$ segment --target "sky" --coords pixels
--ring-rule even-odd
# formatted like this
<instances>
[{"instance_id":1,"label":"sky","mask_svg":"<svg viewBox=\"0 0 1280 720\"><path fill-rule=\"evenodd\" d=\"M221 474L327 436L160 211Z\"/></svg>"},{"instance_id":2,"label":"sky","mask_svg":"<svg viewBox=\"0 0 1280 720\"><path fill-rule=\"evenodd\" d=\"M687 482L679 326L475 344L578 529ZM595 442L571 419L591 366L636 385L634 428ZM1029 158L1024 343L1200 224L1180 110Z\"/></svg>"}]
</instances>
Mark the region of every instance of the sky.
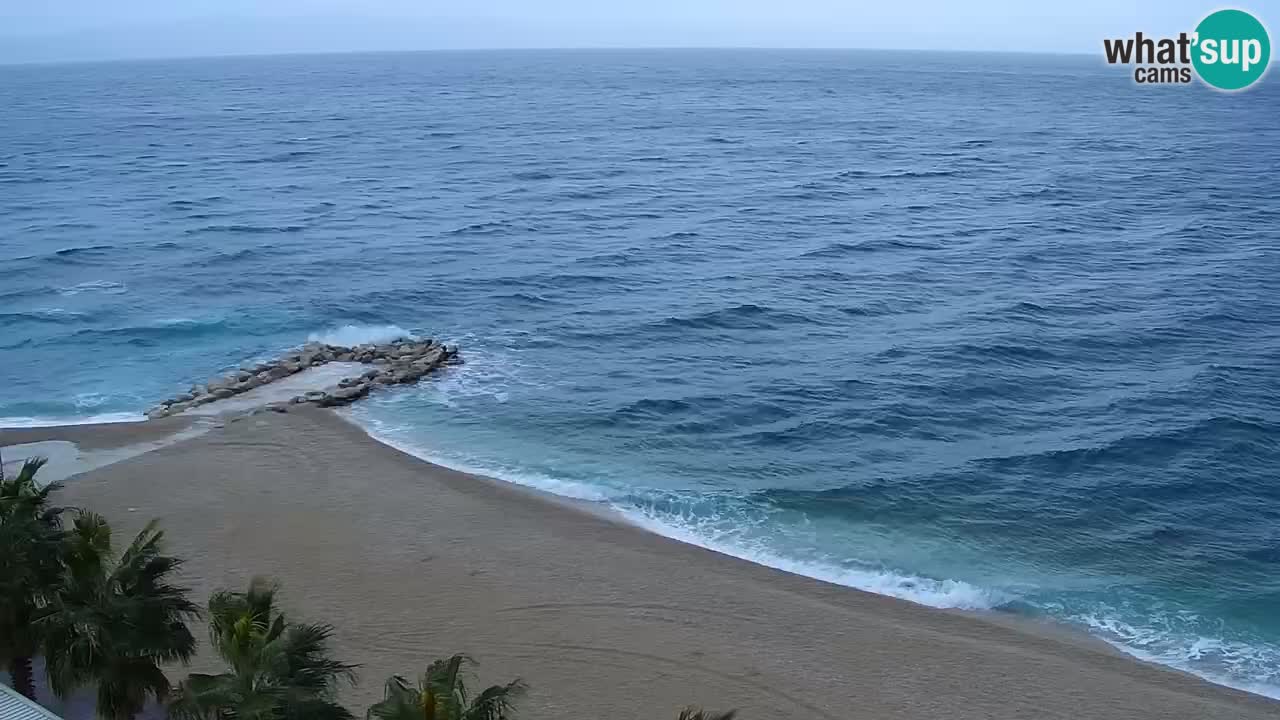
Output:
<instances>
[{"instance_id":1,"label":"sky","mask_svg":"<svg viewBox=\"0 0 1280 720\"><path fill-rule=\"evenodd\" d=\"M1224 5L1200 0L877 0L523 0L75 0L0 0L0 62L38 62L163 57L321 52L503 48L652 47L734 47L871 48L1088 53L1100 53L1101 39L1143 33L1169 35L1191 30L1202 16ZM1256 0L1238 6L1255 13L1266 23L1280 23L1280 0Z\"/></svg>"}]
</instances>

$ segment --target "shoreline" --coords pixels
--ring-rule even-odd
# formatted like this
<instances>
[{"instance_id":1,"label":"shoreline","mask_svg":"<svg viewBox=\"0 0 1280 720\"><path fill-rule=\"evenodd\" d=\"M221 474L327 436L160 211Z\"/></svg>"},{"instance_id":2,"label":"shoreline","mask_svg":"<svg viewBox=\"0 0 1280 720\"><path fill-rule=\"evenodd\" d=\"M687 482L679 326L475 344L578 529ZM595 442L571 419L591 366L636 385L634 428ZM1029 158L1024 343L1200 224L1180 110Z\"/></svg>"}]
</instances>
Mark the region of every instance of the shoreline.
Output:
<instances>
[{"instance_id":1,"label":"shoreline","mask_svg":"<svg viewBox=\"0 0 1280 720\"><path fill-rule=\"evenodd\" d=\"M1276 716L1280 703L1129 656L1099 639L1063 626L1003 613L936 609L779 570L654 533L604 509L538 490L438 466L384 443L347 418L322 409L223 417L198 434L91 470L64 485L63 498L103 513L128 534L153 516L161 518L173 550L188 560L187 573L199 603L215 588L241 586L254 573L281 578L287 604L308 618L336 624L339 650L364 666L361 686L343 697L356 709L375 699L387 674L416 672L434 657L462 650L479 657L484 681L523 675L534 687L524 717L553 717L566 706L638 719L656 707L669 714L688 703L741 708L745 717L847 717L855 706L877 719L947 717L1132 717L1243 718ZM192 421L171 418L146 422L0 430L0 445L55 440L75 441L82 451L110 451L182 432Z\"/></svg>"}]
</instances>

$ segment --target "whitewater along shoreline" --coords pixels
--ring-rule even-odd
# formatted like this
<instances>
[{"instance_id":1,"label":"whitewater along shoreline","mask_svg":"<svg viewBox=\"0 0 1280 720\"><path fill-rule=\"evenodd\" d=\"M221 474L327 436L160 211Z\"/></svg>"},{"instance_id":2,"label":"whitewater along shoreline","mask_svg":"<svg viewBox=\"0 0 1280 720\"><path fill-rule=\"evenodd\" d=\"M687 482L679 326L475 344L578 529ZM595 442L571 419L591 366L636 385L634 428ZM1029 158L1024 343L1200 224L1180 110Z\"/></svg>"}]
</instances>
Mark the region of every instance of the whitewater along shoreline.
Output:
<instances>
[{"instance_id":1,"label":"whitewater along shoreline","mask_svg":"<svg viewBox=\"0 0 1280 720\"><path fill-rule=\"evenodd\" d=\"M1280 717L1280 703L1125 656L1102 643L1033 622L922 606L776 570L660 536L557 496L433 465L382 443L331 411L300 403L284 412L254 412L214 418L170 417L149 422L0 430L0 444L71 443L83 453L118 452L123 459L69 478L59 501L103 512L125 537L153 517L161 519L173 551L188 560L183 576L201 602L216 588L242 588L253 574L281 579L286 607L298 617L335 623L339 658L360 664L360 684L342 696L357 714L380 697L382 681L393 673L417 674L431 659L459 651L477 656L484 683L523 677L532 687L519 716L533 720L578 716L669 718L685 703L743 710L743 718L872 718L876 720L1072 718L1128 720L1141 717L1240 720ZM217 667L205 646L195 666L200 671Z\"/></svg>"}]
</instances>

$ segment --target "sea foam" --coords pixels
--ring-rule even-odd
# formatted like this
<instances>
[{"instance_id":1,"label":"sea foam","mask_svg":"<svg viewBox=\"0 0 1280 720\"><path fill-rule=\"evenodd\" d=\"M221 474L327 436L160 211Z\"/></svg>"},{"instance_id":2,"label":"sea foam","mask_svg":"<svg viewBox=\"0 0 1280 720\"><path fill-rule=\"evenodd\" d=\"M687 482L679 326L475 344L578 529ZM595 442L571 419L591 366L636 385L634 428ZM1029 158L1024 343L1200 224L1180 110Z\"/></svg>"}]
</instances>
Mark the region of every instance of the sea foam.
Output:
<instances>
[{"instance_id":1,"label":"sea foam","mask_svg":"<svg viewBox=\"0 0 1280 720\"><path fill-rule=\"evenodd\" d=\"M0 428L19 428L52 427L68 425L87 425L128 422L140 422L146 419L143 414L131 412L116 412L82 416L50 417L30 417L26 416L0 417Z\"/></svg>"},{"instance_id":2,"label":"sea foam","mask_svg":"<svg viewBox=\"0 0 1280 720\"><path fill-rule=\"evenodd\" d=\"M317 333L311 333L307 339L312 342L320 342L332 345L350 347L365 344L387 343L402 338L415 338L412 333L396 325L380 325L374 326L349 324Z\"/></svg>"},{"instance_id":3,"label":"sea foam","mask_svg":"<svg viewBox=\"0 0 1280 720\"><path fill-rule=\"evenodd\" d=\"M768 567L864 591L896 598L931 607L973 610L990 610L1005 604L1011 599L998 592L957 580L928 578L881 569L864 569L843 567L830 563L791 558L769 550L714 537L674 517L627 505L614 505L614 509L630 522L651 532L683 542Z\"/></svg>"},{"instance_id":4,"label":"sea foam","mask_svg":"<svg viewBox=\"0 0 1280 720\"><path fill-rule=\"evenodd\" d=\"M660 513L627 499L633 493L613 490L607 486L561 479L544 474L480 463L430 451L406 438L412 428L389 423L362 411L346 411L370 436L385 444L426 461L456 470L529 487L563 497L603 504L627 522L649 532L768 567L864 591L893 597L936 608L987 610L1006 604L1011 599L1001 593L958 580L928 578L886 570L849 568L819 561L807 561L717 536L674 514Z\"/></svg>"}]
</instances>

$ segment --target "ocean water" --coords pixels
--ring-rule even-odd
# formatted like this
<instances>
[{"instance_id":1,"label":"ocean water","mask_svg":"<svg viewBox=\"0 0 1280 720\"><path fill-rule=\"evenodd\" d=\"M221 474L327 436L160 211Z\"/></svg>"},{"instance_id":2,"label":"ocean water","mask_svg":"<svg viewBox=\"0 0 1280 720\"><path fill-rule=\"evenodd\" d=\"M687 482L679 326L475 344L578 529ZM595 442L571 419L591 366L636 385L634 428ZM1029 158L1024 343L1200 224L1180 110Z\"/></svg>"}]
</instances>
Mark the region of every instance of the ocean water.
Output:
<instances>
[{"instance_id":1,"label":"ocean water","mask_svg":"<svg viewBox=\"0 0 1280 720\"><path fill-rule=\"evenodd\" d=\"M1052 619L1093 632L1135 655L1280 698L1280 83L1232 96L1196 87L1142 88L1095 57L766 50L389 54L0 67L0 426L131 418L151 403L249 359L268 356L313 337L347 344L408 332L461 344L467 363L416 387L381 393L350 412L377 436L439 462L611 506L653 531L796 572L937 607L995 609Z\"/></svg>"}]
</instances>

